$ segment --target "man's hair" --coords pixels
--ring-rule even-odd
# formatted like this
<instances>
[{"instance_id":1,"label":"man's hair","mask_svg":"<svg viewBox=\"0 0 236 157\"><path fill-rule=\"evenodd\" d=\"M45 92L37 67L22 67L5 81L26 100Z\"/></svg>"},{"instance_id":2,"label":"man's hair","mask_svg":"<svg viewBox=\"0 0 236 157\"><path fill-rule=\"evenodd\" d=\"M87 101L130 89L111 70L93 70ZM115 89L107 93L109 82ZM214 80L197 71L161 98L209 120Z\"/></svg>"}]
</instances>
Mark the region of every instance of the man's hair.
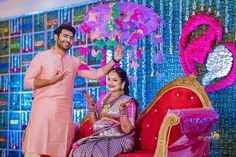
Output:
<instances>
[{"instance_id":1,"label":"man's hair","mask_svg":"<svg viewBox=\"0 0 236 157\"><path fill-rule=\"evenodd\" d=\"M55 34L59 36L63 28L64 29L65 29L72 32L74 37L75 33L76 33L76 29L73 27L69 25L65 24L61 24L61 25L57 27L54 31L54 35Z\"/></svg>"}]
</instances>

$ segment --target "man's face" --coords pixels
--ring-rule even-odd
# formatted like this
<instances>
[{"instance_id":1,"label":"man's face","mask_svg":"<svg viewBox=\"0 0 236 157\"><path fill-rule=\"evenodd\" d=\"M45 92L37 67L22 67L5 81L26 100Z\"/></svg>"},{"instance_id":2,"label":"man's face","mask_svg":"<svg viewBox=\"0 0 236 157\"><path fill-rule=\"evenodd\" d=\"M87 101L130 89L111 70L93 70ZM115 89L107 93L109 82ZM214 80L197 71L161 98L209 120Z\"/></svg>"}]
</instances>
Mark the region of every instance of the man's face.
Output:
<instances>
[{"instance_id":1,"label":"man's face","mask_svg":"<svg viewBox=\"0 0 236 157\"><path fill-rule=\"evenodd\" d=\"M57 46L59 47L57 48L64 49L62 50L66 51L72 47L73 41L73 33L71 31L64 29L63 28L59 36L56 35L56 38L55 38Z\"/></svg>"}]
</instances>

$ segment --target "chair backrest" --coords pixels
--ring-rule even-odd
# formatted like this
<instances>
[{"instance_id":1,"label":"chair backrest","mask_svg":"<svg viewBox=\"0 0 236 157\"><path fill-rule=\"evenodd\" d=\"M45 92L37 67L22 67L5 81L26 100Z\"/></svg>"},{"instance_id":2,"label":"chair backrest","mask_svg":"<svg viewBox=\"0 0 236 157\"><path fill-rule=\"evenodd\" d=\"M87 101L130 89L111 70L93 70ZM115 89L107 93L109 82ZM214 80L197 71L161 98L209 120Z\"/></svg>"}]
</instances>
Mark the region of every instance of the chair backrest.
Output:
<instances>
[{"instance_id":1,"label":"chair backrest","mask_svg":"<svg viewBox=\"0 0 236 157\"><path fill-rule=\"evenodd\" d=\"M140 150L144 150L155 151L157 143L159 131L164 118L166 114L169 109L197 108L207 107L211 107L210 101L204 89L198 82L195 76L191 75L189 77L179 78L167 84L158 92L153 100L149 105L143 112L140 117L136 122L136 139L137 147L136 149ZM182 134L179 125L175 125L171 130L169 137L169 145L176 141Z\"/></svg>"}]
</instances>

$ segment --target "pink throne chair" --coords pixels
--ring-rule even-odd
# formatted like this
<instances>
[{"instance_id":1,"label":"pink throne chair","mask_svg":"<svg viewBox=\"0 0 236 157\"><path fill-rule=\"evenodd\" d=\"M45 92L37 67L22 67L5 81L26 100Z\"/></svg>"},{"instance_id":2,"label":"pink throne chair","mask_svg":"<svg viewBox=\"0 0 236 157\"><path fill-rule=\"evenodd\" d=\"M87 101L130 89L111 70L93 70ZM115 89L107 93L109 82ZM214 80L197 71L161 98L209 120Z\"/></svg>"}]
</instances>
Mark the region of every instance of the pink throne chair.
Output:
<instances>
[{"instance_id":1,"label":"pink throne chair","mask_svg":"<svg viewBox=\"0 0 236 157\"><path fill-rule=\"evenodd\" d=\"M183 153L190 152L186 157L192 157L197 154L197 157L201 157L208 156L210 131L214 122L216 122L218 117L212 108L211 103L203 87L199 84L194 75L190 75L190 76L177 79L167 84L159 90L152 101L142 113L140 117L136 121L136 144L135 151L131 153L118 155L118 157L162 157L183 156ZM78 130L76 139L88 136L92 134L92 129L89 121L87 117L85 117L80 124L80 128Z\"/></svg>"}]
</instances>

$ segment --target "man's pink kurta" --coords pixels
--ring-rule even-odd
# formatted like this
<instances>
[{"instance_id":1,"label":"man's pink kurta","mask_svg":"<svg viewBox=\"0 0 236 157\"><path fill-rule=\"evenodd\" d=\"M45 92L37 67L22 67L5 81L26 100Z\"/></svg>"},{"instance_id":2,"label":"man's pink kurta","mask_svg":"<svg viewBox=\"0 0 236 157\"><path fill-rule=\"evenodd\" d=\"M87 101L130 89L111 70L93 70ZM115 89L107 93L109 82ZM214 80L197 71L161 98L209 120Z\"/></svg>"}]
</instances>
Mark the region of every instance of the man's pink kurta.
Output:
<instances>
[{"instance_id":1,"label":"man's pink kurta","mask_svg":"<svg viewBox=\"0 0 236 157\"><path fill-rule=\"evenodd\" d=\"M79 66L82 64L78 61L76 57L68 55L62 56L54 52L56 51L52 49L40 53L35 56L30 65L26 73L25 80L24 84L26 88L34 88L34 79L49 79L59 71L63 71L67 73L63 80L59 81L53 85L51 85L37 89L33 95L34 99L32 104L31 115L26 134L25 139L23 142L23 152L33 152L55 156L60 157L66 157L66 156L70 150L73 138L74 138L74 128L72 110L72 100L73 96L74 80L77 74L84 78L91 79L99 79L106 74L101 69L97 70L93 69L87 70L79 70Z\"/></svg>"}]
</instances>

